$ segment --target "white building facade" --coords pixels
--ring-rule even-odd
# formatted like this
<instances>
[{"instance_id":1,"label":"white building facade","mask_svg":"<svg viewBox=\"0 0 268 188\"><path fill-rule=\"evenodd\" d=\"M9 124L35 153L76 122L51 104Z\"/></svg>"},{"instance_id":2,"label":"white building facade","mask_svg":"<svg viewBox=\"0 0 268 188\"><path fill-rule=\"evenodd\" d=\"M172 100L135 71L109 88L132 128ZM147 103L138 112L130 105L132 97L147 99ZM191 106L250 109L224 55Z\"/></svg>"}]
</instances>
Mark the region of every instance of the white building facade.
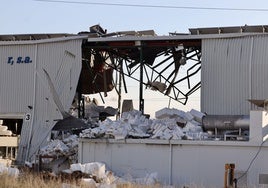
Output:
<instances>
[{"instance_id":1,"label":"white building facade","mask_svg":"<svg viewBox=\"0 0 268 188\"><path fill-rule=\"evenodd\" d=\"M202 58L201 81L201 111L214 115L248 115L250 111L256 109L256 107L248 102L248 99L254 99L263 100L268 98L268 86L266 82L268 79L268 72L267 74L268 66L268 38L267 34L253 34L244 36L220 38L214 38L202 39Z\"/></svg>"},{"instance_id":2,"label":"white building facade","mask_svg":"<svg viewBox=\"0 0 268 188\"><path fill-rule=\"evenodd\" d=\"M44 145L50 136L51 131L57 120L62 119L62 115L59 110L53 98L49 85L47 75L50 77L64 110L68 111L75 94L77 85L79 78L82 64L81 52L82 36L69 36L65 37L58 37L49 39L17 41L0 41L0 60L1 64L0 75L0 119L22 119L20 141L17 158L18 162L23 162L26 160L33 160L36 153L43 143Z\"/></svg>"}]
</instances>

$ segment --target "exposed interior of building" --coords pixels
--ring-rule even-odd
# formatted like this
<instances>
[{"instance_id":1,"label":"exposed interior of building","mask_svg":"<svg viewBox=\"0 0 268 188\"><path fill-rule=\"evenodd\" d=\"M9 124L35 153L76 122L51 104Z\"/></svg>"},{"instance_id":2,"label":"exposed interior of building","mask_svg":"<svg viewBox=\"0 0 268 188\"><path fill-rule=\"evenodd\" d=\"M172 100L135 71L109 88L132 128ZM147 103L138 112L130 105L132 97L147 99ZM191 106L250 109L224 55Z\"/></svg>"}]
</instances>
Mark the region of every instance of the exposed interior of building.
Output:
<instances>
[{"instance_id":1,"label":"exposed interior of building","mask_svg":"<svg viewBox=\"0 0 268 188\"><path fill-rule=\"evenodd\" d=\"M12 160L19 164L37 159L39 149L50 141L52 132L59 132L70 131L78 135L81 131L94 126L97 121L104 121L108 117L115 116L118 120L123 112L133 110L132 101L124 100L121 96L122 92L128 92L128 85L125 78L131 78L140 84L136 91L139 95L139 111L149 119L148 115L144 113L144 89L151 89L181 104L186 105L191 95L201 89L201 115L195 111L196 116L191 119L198 118L198 125L207 135L198 141L194 141L194 146L217 147L218 141L232 141L236 143L228 143L224 150L234 147L241 147L246 154L245 146L257 148L267 135L265 120L260 122L258 127L252 125L267 115L250 112L256 110L267 110L268 87L264 84L267 78L267 72L268 26L255 26L200 28L189 29L189 33L170 33L166 36L157 36L153 30L115 32L109 33L98 25L91 27L86 31L75 34L44 34L0 35L0 59L3 63L0 72L0 145L0 153L3 158ZM103 101L114 89L118 95L118 106L105 108L86 97L98 93ZM179 146L178 140L172 140L170 136L162 145L169 146L170 152L170 160L176 156L171 148ZM143 146L136 146L136 141L130 140L129 143L138 148L156 143L146 140L142 141ZM81 144L90 147L99 141L82 139ZM182 127L189 122L181 121L175 125ZM173 169L168 169L170 173L169 180L177 178L171 173ZM184 136L181 145L189 146ZM86 154L82 153L81 161L87 161ZM266 168L261 174L267 175ZM92 104L88 112L88 103ZM141 138L150 138L147 134ZM162 142L156 141L160 147ZM110 146L112 151L114 142ZM205 153L199 156L206 157ZM206 141L212 141L208 145ZM185 114L190 116L190 112Z\"/></svg>"}]
</instances>

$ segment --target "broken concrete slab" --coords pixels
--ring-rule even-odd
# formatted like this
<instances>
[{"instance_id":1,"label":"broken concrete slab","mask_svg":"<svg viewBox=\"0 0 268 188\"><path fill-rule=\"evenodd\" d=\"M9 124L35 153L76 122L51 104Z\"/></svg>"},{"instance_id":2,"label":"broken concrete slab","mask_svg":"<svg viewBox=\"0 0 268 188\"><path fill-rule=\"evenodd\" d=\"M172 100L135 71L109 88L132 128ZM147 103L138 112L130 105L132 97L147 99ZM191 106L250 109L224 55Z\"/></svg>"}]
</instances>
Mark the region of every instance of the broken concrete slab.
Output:
<instances>
[{"instance_id":1,"label":"broken concrete slab","mask_svg":"<svg viewBox=\"0 0 268 188\"><path fill-rule=\"evenodd\" d=\"M201 112L194 109L191 109L190 112L194 118L195 120L196 121L202 124L202 120L205 115L205 114Z\"/></svg>"}]
</instances>

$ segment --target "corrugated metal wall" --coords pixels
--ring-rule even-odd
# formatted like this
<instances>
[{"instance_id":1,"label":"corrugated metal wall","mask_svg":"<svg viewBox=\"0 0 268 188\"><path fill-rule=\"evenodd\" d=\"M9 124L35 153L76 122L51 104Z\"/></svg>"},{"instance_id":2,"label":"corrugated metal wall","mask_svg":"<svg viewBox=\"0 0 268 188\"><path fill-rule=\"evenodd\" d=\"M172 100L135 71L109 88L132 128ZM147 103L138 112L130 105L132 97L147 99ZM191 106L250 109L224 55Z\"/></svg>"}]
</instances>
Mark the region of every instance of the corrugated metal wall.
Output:
<instances>
[{"instance_id":1,"label":"corrugated metal wall","mask_svg":"<svg viewBox=\"0 0 268 188\"><path fill-rule=\"evenodd\" d=\"M57 120L63 118L55 103L51 92L43 68L47 71L51 79L62 104L65 110L68 111L74 97L81 69L81 55L82 51L81 48L82 38L69 40L68 37L64 40L44 40L35 42L29 41L29 44L22 44L19 42L8 45L0 45L0 58L1 62L0 77L0 114L17 113L28 113L32 116L29 122L24 120L20 140L20 145L18 153L18 162L22 162L26 160L31 160L42 144L46 142L50 132ZM10 62L8 62L10 57L17 61L18 57L22 57L22 61L29 61L24 57L29 57L32 63L18 63L14 62L12 66ZM32 109L27 107L32 105Z\"/></svg>"},{"instance_id":2,"label":"corrugated metal wall","mask_svg":"<svg viewBox=\"0 0 268 188\"><path fill-rule=\"evenodd\" d=\"M268 46L268 37L264 35L261 36L250 36L237 38L215 39L206 39L202 40L202 61L201 82L202 86L201 91L201 111L209 114L224 115L248 115L250 110L256 108L247 101L249 99L268 99L268 86L265 81L268 80L268 52L267 54Z\"/></svg>"},{"instance_id":3,"label":"corrugated metal wall","mask_svg":"<svg viewBox=\"0 0 268 188\"><path fill-rule=\"evenodd\" d=\"M268 37L266 36L262 36L260 37L254 37L253 57L252 56L253 61L252 68L252 98L255 99L268 99Z\"/></svg>"},{"instance_id":4,"label":"corrugated metal wall","mask_svg":"<svg viewBox=\"0 0 268 188\"><path fill-rule=\"evenodd\" d=\"M1 46L0 44L0 60L1 64L0 75L0 113L18 112L25 111L25 106L32 105L34 92L28 92L30 90L32 91L32 87L34 83L34 63L27 63L29 64L22 63L18 64L17 62L19 57L25 58L26 56L34 58L35 54L35 45L7 45ZM13 65L7 61L14 61Z\"/></svg>"},{"instance_id":5,"label":"corrugated metal wall","mask_svg":"<svg viewBox=\"0 0 268 188\"><path fill-rule=\"evenodd\" d=\"M74 97L82 65L81 50L81 40L75 41L70 41L63 43L59 43L51 45L45 44L40 45L38 56L42 62L39 63L40 67L37 68L40 72L40 75L37 80L38 91L37 96L42 96L36 103L38 109L43 109L36 111L41 114L35 114L36 118L42 117L42 120L38 119L35 120L35 124L39 124L39 126L34 126L32 131L32 139L30 143L29 157L33 157L35 153L39 148L41 144L45 142L47 137L50 136L50 132L56 121L61 118L61 115L57 109L58 109L54 102L52 94L48 86L47 80L44 76L43 68L47 71L51 78L58 95L66 112L70 107ZM44 49L49 54L42 53ZM47 55L51 56L47 59ZM47 105L44 107L43 105Z\"/></svg>"}]
</instances>

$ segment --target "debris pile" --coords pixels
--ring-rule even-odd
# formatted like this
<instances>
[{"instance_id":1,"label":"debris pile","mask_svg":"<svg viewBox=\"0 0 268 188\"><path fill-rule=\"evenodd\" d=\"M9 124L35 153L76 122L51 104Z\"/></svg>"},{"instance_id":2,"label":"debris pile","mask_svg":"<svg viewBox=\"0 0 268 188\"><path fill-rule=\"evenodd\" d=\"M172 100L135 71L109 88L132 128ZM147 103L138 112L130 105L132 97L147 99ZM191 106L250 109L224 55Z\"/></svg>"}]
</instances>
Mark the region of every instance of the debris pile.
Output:
<instances>
[{"instance_id":1,"label":"debris pile","mask_svg":"<svg viewBox=\"0 0 268 188\"><path fill-rule=\"evenodd\" d=\"M193 109L192 111L186 112L176 109L164 108L155 113L155 119L150 119L142 114L140 111L134 110L128 112L124 112L119 120L113 121L107 117L106 120L91 124L91 128L85 129L79 135L80 138L89 138L93 139L98 138L106 138L121 139L132 138L163 139L167 140L174 139L182 139L195 140L204 138L207 133L202 130L202 118L206 115ZM157 173L148 174L141 178L132 178L131 175L124 177L116 177L112 171L106 171L105 164L98 162L82 164L77 163L78 143L78 135L70 135L64 139L57 138L53 140L39 151L39 156L52 156L52 158L40 158L42 167L49 167L53 174L68 178L80 179L82 183L93 187L97 187L100 185L115 185L129 183L149 185L154 185L158 182L157 177Z\"/></svg>"},{"instance_id":2,"label":"debris pile","mask_svg":"<svg viewBox=\"0 0 268 188\"><path fill-rule=\"evenodd\" d=\"M116 185L127 183L133 183L141 185L153 185L157 183L158 181L157 173L153 173L149 174L142 178L133 178L132 176L128 175L128 177L121 177L115 176L115 175L112 171L106 170L106 167L104 163L98 162L91 162L93 163L88 163L82 164L80 163L72 164L69 169L64 170L60 173L62 177L73 178L80 177L83 184L93 187L97 187L101 185L103 186L108 185L114 185L116 188Z\"/></svg>"},{"instance_id":3,"label":"debris pile","mask_svg":"<svg viewBox=\"0 0 268 188\"><path fill-rule=\"evenodd\" d=\"M97 120L98 119L107 118L105 117L114 116L116 113L117 115L117 109L114 108L110 106L105 107L103 106L99 106L97 100L93 98L92 102L90 99L91 98L85 97L85 117Z\"/></svg>"},{"instance_id":4,"label":"debris pile","mask_svg":"<svg viewBox=\"0 0 268 188\"><path fill-rule=\"evenodd\" d=\"M5 173L9 175L14 177L18 177L19 173L19 170L17 168L9 167L5 166L4 164L0 163L0 171L1 175L3 173Z\"/></svg>"},{"instance_id":5,"label":"debris pile","mask_svg":"<svg viewBox=\"0 0 268 188\"><path fill-rule=\"evenodd\" d=\"M39 155L44 156L57 156L57 157L61 156L65 156L69 157L69 160L74 161L76 161L76 157L73 157L77 155L73 155L78 152L78 144L79 144L77 135L70 135L70 136L62 140L58 139L52 140L47 145L40 149L39 154Z\"/></svg>"},{"instance_id":6,"label":"debris pile","mask_svg":"<svg viewBox=\"0 0 268 188\"><path fill-rule=\"evenodd\" d=\"M74 180L79 188L81 186L92 187L117 187L117 185L130 184L144 185L148 186L152 186L159 183L158 176L156 172L149 174L147 174L143 177L135 178L128 174L124 177L120 177L115 175L112 171L106 170L106 164L99 162L93 162L89 163L84 164L78 163L71 164L69 168L62 170L58 174L43 171L39 173L43 178L47 180L50 178L54 180L58 180L62 181L62 187L75 187L67 182ZM23 174L23 172L16 168L8 167L1 163L0 164L0 174L6 174L13 177L17 178Z\"/></svg>"},{"instance_id":7,"label":"debris pile","mask_svg":"<svg viewBox=\"0 0 268 188\"><path fill-rule=\"evenodd\" d=\"M12 135L12 131L8 130L8 127L4 125L3 124L3 120L0 120L0 135L3 136L11 136Z\"/></svg>"},{"instance_id":8,"label":"debris pile","mask_svg":"<svg viewBox=\"0 0 268 188\"><path fill-rule=\"evenodd\" d=\"M119 120L113 121L109 119L99 123L96 127L83 130L80 134L80 138L112 138L116 139L137 138L165 139L167 140L172 139L188 139L192 140L201 139L206 137L207 133L203 132L201 125L202 125L202 118L206 115L193 109L188 112L181 111L176 109L165 108L156 112L155 115L156 119L149 119L142 115L140 111L135 110L128 112L124 112Z\"/></svg>"}]
</instances>

